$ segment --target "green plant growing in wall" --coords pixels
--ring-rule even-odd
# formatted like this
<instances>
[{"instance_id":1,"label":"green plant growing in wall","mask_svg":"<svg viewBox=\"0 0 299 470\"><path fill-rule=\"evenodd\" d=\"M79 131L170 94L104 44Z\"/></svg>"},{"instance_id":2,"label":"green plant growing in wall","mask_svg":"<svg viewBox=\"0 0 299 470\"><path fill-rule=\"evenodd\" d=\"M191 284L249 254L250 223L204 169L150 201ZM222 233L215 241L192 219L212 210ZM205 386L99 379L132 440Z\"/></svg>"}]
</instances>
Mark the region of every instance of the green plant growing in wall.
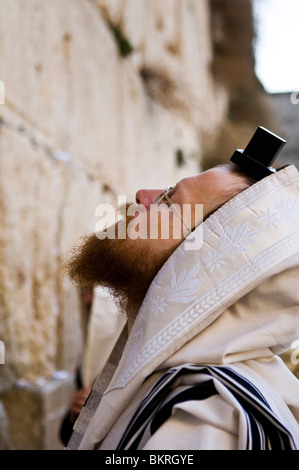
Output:
<instances>
[{"instance_id":1,"label":"green plant growing in wall","mask_svg":"<svg viewBox=\"0 0 299 470\"><path fill-rule=\"evenodd\" d=\"M126 38L120 26L119 25L115 25L110 22L110 28L115 38L116 42L117 43L119 52L122 57L127 57L132 53L134 49L128 38Z\"/></svg>"},{"instance_id":2,"label":"green plant growing in wall","mask_svg":"<svg viewBox=\"0 0 299 470\"><path fill-rule=\"evenodd\" d=\"M183 150L179 149L177 149L176 154L176 163L178 167L181 167L186 163L184 155Z\"/></svg>"}]
</instances>

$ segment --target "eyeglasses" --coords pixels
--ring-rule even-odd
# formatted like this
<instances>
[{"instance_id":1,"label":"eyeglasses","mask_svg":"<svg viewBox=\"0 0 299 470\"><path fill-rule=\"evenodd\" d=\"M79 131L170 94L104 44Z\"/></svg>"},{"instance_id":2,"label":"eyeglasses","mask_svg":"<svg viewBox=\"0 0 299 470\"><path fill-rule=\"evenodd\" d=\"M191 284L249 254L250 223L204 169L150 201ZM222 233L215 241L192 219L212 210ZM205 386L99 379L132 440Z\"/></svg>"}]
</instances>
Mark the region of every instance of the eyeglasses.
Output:
<instances>
[{"instance_id":1,"label":"eyeglasses","mask_svg":"<svg viewBox=\"0 0 299 470\"><path fill-rule=\"evenodd\" d=\"M153 204L157 204L163 200L163 199L171 205L173 204L171 200L169 195L173 188L172 186L168 186L153 202L155 203Z\"/></svg>"},{"instance_id":2,"label":"eyeglasses","mask_svg":"<svg viewBox=\"0 0 299 470\"><path fill-rule=\"evenodd\" d=\"M175 205L171 200L170 192L174 189L172 186L168 186L158 197L153 200L154 204L158 204L162 201L164 200L167 204L176 214L180 219L187 231L187 235L188 234L192 231L191 230L184 221L183 217L182 217L180 212Z\"/></svg>"}]
</instances>

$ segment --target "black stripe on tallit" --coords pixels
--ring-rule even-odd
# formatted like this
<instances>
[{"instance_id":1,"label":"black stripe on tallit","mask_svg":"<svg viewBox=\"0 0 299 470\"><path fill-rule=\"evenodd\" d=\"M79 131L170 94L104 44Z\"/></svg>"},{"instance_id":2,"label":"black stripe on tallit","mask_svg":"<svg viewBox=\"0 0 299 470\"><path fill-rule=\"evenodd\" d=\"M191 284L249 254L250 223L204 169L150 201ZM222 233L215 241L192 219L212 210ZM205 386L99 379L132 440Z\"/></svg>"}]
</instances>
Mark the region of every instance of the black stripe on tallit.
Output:
<instances>
[{"instance_id":1,"label":"black stripe on tallit","mask_svg":"<svg viewBox=\"0 0 299 470\"><path fill-rule=\"evenodd\" d=\"M282 424L274 414L269 404L257 388L248 380L228 367L209 367L209 374L220 378L222 383L227 387L239 402L243 408L243 410L247 412L252 429L251 430L252 445L248 448L267 449L290 450L296 447L290 433ZM252 432L257 426L253 427L254 420L259 424L257 433Z\"/></svg>"},{"instance_id":2,"label":"black stripe on tallit","mask_svg":"<svg viewBox=\"0 0 299 470\"><path fill-rule=\"evenodd\" d=\"M135 449L142 437L145 430L152 416L159 408L166 397L172 389L173 383L178 377L184 373L182 369L175 368L168 371L162 376L150 390L143 400L141 402L133 416L116 450L126 449L132 439L135 443L132 449ZM137 434L139 435L138 442L133 438Z\"/></svg>"},{"instance_id":3,"label":"black stripe on tallit","mask_svg":"<svg viewBox=\"0 0 299 470\"><path fill-rule=\"evenodd\" d=\"M175 403L186 401L188 396L193 400L204 400L217 393L215 386L212 391L210 380L185 388L183 392L179 392L166 403L164 403L167 396L175 387L175 383L180 376L188 374L207 374L219 381L227 388L238 401L242 407L247 424L247 449L257 450L266 449L294 449L295 447L292 437L288 431L275 416L266 400L257 388L248 380L228 367L216 367L188 364L171 369L164 374L156 383L141 402L130 422L117 448L133 450L137 449L145 431L149 425L153 434L170 416ZM200 387L207 383L206 389L210 394L205 395L205 389Z\"/></svg>"},{"instance_id":4,"label":"black stripe on tallit","mask_svg":"<svg viewBox=\"0 0 299 470\"><path fill-rule=\"evenodd\" d=\"M152 419L150 427L151 434L153 435L166 420L171 416L173 407L177 404L180 403L193 400L194 401L201 401L210 398L211 396L218 395L218 393L215 387L213 380L210 379L197 385L191 387L179 393L173 397L162 406Z\"/></svg>"}]
</instances>

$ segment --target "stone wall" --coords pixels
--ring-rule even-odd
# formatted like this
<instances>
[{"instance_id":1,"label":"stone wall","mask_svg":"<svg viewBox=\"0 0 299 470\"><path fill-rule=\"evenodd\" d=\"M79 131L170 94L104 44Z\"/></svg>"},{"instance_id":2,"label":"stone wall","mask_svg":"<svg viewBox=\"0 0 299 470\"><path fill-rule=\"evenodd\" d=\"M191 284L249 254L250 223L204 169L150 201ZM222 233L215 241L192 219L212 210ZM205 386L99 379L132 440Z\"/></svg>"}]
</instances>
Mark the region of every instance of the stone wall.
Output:
<instances>
[{"instance_id":1,"label":"stone wall","mask_svg":"<svg viewBox=\"0 0 299 470\"><path fill-rule=\"evenodd\" d=\"M100 202L116 202L117 195L126 195L130 201L139 187L165 187L183 177L201 170L207 141L224 127L232 95L228 81L221 78L223 66L215 74L215 38L222 26L213 25L213 16L218 7L204 0L0 0L0 79L5 85L5 103L0 106L0 336L5 345L5 364L0 365L0 447L16 449L45 449L62 448L58 436L59 424L66 410L73 388L73 374L82 360L86 331L86 310L83 295L62 276L61 266L63 256L82 235L93 230L96 224L95 209ZM225 19L225 12L220 11L220 18Z\"/></svg>"}]
</instances>

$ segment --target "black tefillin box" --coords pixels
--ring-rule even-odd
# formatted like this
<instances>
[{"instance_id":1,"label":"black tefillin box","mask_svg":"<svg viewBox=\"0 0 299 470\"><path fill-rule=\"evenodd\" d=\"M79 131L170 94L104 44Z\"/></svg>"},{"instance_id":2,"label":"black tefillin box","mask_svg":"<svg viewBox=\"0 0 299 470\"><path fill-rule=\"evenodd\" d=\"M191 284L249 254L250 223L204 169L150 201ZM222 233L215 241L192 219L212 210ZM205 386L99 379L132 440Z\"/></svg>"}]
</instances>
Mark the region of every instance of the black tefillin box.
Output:
<instances>
[{"instance_id":1,"label":"black tefillin box","mask_svg":"<svg viewBox=\"0 0 299 470\"><path fill-rule=\"evenodd\" d=\"M263 127L258 127L255 133L245 149L246 150L236 150L230 160L237 165L244 173L258 181L267 176L277 171L271 166L284 146L286 141Z\"/></svg>"}]
</instances>

